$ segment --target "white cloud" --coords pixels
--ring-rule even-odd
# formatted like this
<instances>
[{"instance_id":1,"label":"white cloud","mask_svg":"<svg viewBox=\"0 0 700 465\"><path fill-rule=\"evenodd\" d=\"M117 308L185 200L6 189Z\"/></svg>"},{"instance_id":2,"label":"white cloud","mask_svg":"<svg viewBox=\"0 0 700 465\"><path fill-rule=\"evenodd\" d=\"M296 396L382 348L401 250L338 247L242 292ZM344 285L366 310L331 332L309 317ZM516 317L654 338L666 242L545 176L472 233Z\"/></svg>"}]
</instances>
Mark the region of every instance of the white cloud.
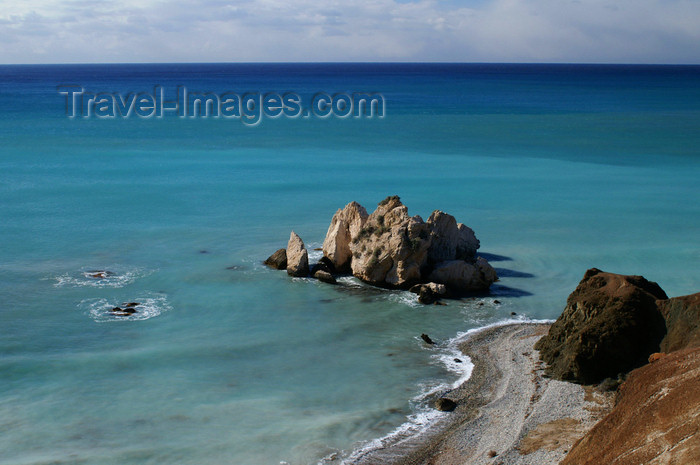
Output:
<instances>
[{"instance_id":1,"label":"white cloud","mask_svg":"<svg viewBox=\"0 0 700 465\"><path fill-rule=\"evenodd\" d=\"M29 0L22 2L0 2L0 63L69 62L272 61L456 61L700 63L700 2L693 0L497 0L454 1L336 0L321 1L301 0L205 0L196 5L184 0L128 0L119 2L108 0Z\"/></svg>"}]
</instances>

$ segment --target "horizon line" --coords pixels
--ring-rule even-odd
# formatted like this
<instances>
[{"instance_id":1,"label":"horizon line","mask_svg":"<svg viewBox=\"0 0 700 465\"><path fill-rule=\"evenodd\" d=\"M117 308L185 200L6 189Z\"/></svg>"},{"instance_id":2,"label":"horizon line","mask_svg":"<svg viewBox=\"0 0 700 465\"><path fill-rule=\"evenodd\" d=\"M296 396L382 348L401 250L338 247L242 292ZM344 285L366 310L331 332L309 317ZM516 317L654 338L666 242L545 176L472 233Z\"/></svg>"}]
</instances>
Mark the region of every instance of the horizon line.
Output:
<instances>
[{"instance_id":1,"label":"horizon line","mask_svg":"<svg viewBox=\"0 0 700 465\"><path fill-rule=\"evenodd\" d=\"M266 65L293 64L297 65L308 64L363 64L386 65L418 65L422 64L441 65L529 65L570 66L574 65L591 66L680 66L685 67L700 66L700 63L658 63L650 62L646 63L638 62L536 62L516 61L512 62L482 61L357 61L200 61L165 61L145 62L137 61L131 62L125 61L123 62L53 62L31 63L0 63L0 66L27 66L88 65L221 65L225 64L258 65Z\"/></svg>"}]
</instances>

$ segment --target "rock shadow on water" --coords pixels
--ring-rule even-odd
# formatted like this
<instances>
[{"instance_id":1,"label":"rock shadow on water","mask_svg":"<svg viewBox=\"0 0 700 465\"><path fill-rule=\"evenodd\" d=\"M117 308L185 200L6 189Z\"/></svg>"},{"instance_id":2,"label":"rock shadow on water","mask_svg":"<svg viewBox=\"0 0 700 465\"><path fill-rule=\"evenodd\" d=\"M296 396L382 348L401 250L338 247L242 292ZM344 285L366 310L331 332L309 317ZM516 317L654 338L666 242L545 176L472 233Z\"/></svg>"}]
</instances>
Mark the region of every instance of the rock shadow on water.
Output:
<instances>
[{"instance_id":1,"label":"rock shadow on water","mask_svg":"<svg viewBox=\"0 0 700 465\"><path fill-rule=\"evenodd\" d=\"M533 295L532 293L518 288L511 287L496 283L491 286L490 293L484 296L499 297L508 297L515 298L531 296Z\"/></svg>"},{"instance_id":2,"label":"rock shadow on water","mask_svg":"<svg viewBox=\"0 0 700 465\"><path fill-rule=\"evenodd\" d=\"M240 264L235 264L227 267L225 269L229 271L246 271L250 268L246 265Z\"/></svg>"},{"instance_id":3,"label":"rock shadow on water","mask_svg":"<svg viewBox=\"0 0 700 465\"><path fill-rule=\"evenodd\" d=\"M499 278L533 278L536 276L530 273L513 270L505 268L495 268Z\"/></svg>"},{"instance_id":4,"label":"rock shadow on water","mask_svg":"<svg viewBox=\"0 0 700 465\"><path fill-rule=\"evenodd\" d=\"M478 252L477 255L485 259L489 262L507 261L511 261L514 260L510 257L505 256L491 253Z\"/></svg>"}]
</instances>

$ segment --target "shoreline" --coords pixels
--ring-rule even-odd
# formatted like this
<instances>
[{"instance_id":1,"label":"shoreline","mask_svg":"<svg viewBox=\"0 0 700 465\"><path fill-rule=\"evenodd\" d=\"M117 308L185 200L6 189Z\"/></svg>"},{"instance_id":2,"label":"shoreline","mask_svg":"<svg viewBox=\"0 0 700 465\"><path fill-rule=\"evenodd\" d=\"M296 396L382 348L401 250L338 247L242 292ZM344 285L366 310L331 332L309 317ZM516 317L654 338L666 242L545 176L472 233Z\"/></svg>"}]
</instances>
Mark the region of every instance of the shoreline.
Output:
<instances>
[{"instance_id":1,"label":"shoreline","mask_svg":"<svg viewBox=\"0 0 700 465\"><path fill-rule=\"evenodd\" d=\"M378 448L355 460L342 462L346 464L437 465L472 464L507 465L547 465L559 463L577 439L583 436L612 406L613 393L601 393L590 387L549 379L544 376L544 366L533 347L536 341L547 332L551 323L514 323L505 325L487 327L471 334L458 346L462 353L470 358L474 366L469 380L442 396L457 402L457 409L441 417L422 434Z\"/></svg>"}]
</instances>

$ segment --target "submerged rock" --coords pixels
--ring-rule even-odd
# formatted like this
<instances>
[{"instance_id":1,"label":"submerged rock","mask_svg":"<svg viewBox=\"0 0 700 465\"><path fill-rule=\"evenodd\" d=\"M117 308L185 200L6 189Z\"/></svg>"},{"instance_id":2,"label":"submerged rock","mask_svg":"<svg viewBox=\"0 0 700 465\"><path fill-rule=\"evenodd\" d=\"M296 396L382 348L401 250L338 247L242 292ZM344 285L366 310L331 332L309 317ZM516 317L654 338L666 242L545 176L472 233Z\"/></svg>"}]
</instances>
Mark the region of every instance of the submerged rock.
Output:
<instances>
[{"instance_id":1,"label":"submerged rock","mask_svg":"<svg viewBox=\"0 0 700 465\"><path fill-rule=\"evenodd\" d=\"M286 251L287 261L287 273L292 276L299 277L305 277L309 275L308 253L301 238L292 230Z\"/></svg>"},{"instance_id":2,"label":"submerged rock","mask_svg":"<svg viewBox=\"0 0 700 465\"><path fill-rule=\"evenodd\" d=\"M554 378L586 384L595 383L609 377L616 378L619 373L625 373L647 362L649 355L659 351L659 345L666 332L664 320L656 305L656 301L668 299L665 292L655 283L638 276L628 276L602 272L597 269L589 269L578 286L568 298L566 306L562 314L551 327L548 334L540 339L535 346L543 360L548 363L547 373Z\"/></svg>"},{"instance_id":3,"label":"submerged rock","mask_svg":"<svg viewBox=\"0 0 700 465\"><path fill-rule=\"evenodd\" d=\"M274 269L282 270L287 268L287 256L286 249L279 249L264 261L264 264Z\"/></svg>"},{"instance_id":4,"label":"submerged rock","mask_svg":"<svg viewBox=\"0 0 700 465\"><path fill-rule=\"evenodd\" d=\"M105 279L107 278L115 275L115 273L111 271L107 270L92 270L85 273L86 277L88 277L98 279Z\"/></svg>"}]
</instances>

